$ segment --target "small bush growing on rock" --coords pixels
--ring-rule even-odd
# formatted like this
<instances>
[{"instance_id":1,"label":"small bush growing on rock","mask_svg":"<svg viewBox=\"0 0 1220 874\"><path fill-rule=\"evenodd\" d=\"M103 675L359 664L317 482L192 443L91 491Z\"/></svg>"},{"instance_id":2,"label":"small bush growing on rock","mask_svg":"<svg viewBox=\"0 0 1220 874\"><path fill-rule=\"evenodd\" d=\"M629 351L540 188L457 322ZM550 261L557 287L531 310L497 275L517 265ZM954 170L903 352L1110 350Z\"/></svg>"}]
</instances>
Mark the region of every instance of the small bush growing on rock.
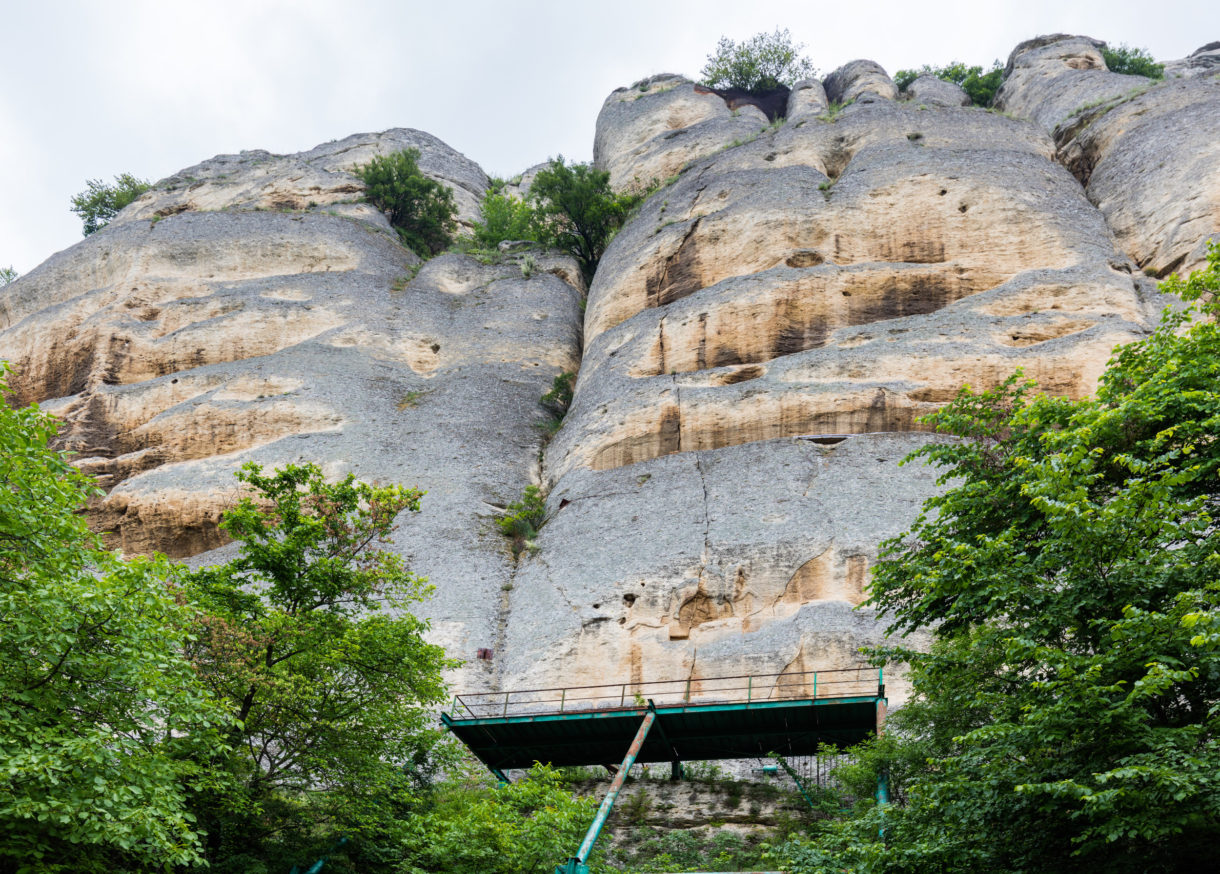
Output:
<instances>
[{"instance_id":1,"label":"small bush growing on rock","mask_svg":"<svg viewBox=\"0 0 1220 874\"><path fill-rule=\"evenodd\" d=\"M1164 75L1164 66L1157 63L1154 59L1145 49L1133 48L1124 44L1113 48L1106 46L1101 49L1101 53L1109 70L1115 73L1144 76L1153 79L1162 79Z\"/></svg>"},{"instance_id":2,"label":"small bush growing on rock","mask_svg":"<svg viewBox=\"0 0 1220 874\"><path fill-rule=\"evenodd\" d=\"M796 81L816 75L817 71L810 60L801 54L804 44L794 43L788 30L777 29L774 33L759 33L739 43L722 36L714 52L709 55L701 74L702 84L714 88L738 88L757 94L773 90L782 85L791 87Z\"/></svg>"},{"instance_id":3,"label":"small bush growing on rock","mask_svg":"<svg viewBox=\"0 0 1220 874\"><path fill-rule=\"evenodd\" d=\"M482 222L475 222L473 240L476 247L483 249L493 249L504 241L538 240L534 211L527 202L502 192L503 181L494 180L481 205Z\"/></svg>"},{"instance_id":4,"label":"small bush growing on rock","mask_svg":"<svg viewBox=\"0 0 1220 874\"><path fill-rule=\"evenodd\" d=\"M932 76L961 86L976 106L986 107L990 105L996 92L1002 83L1004 68L997 59L985 72L982 66L968 66L961 62L954 62L946 66L936 67L925 65L917 70L912 69L900 70L894 75L894 83L899 90L903 91L920 76Z\"/></svg>"},{"instance_id":5,"label":"small bush growing on rock","mask_svg":"<svg viewBox=\"0 0 1220 874\"><path fill-rule=\"evenodd\" d=\"M571 372L565 372L556 376L553 380L551 389L540 398L541 403L557 417L562 418L569 409L573 396L575 374Z\"/></svg>"},{"instance_id":6,"label":"small bush growing on rock","mask_svg":"<svg viewBox=\"0 0 1220 874\"><path fill-rule=\"evenodd\" d=\"M616 194L609 188L609 172L595 169L591 164L568 164L560 156L551 160L546 168L538 172L530 188L529 201L533 211L538 241L565 251L577 259L586 282L591 282L601 257L610 241L636 205L644 198L642 194Z\"/></svg>"},{"instance_id":7,"label":"small bush growing on rock","mask_svg":"<svg viewBox=\"0 0 1220 874\"><path fill-rule=\"evenodd\" d=\"M17 271L11 267L0 268L0 288L16 280L19 275Z\"/></svg>"},{"instance_id":8,"label":"small bush growing on rock","mask_svg":"<svg viewBox=\"0 0 1220 874\"><path fill-rule=\"evenodd\" d=\"M544 522L546 513L545 501L538 486L530 485L525 488L521 500L507 505L505 515L496 520L497 528L506 536L511 538L514 557L530 546Z\"/></svg>"},{"instance_id":9,"label":"small bush growing on rock","mask_svg":"<svg viewBox=\"0 0 1220 874\"><path fill-rule=\"evenodd\" d=\"M452 193L447 187L425 175L418 167L419 149L410 148L383 156L374 157L370 163L354 169L354 173L365 182L367 200L384 212L406 246L424 259L443 251L450 244L456 225L455 217L457 209Z\"/></svg>"},{"instance_id":10,"label":"small bush growing on rock","mask_svg":"<svg viewBox=\"0 0 1220 874\"><path fill-rule=\"evenodd\" d=\"M71 198L71 211L80 216L83 222L83 235L88 236L107 224L117 213L136 199L151 187L149 182L125 173L115 177L115 184L111 186L98 179L87 180L87 189Z\"/></svg>"}]
</instances>

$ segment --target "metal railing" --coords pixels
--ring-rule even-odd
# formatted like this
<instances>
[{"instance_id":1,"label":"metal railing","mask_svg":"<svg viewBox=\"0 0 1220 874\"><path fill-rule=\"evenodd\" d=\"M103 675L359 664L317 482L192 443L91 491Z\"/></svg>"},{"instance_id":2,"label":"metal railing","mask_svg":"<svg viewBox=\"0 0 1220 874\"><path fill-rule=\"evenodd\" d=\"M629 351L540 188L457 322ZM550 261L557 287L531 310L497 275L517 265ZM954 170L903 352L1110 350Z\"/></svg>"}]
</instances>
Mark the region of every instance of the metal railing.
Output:
<instances>
[{"instance_id":1,"label":"metal railing","mask_svg":"<svg viewBox=\"0 0 1220 874\"><path fill-rule=\"evenodd\" d=\"M740 703L760 703L769 701L881 695L883 676L881 669L869 666L842 669L660 681L471 693L455 696L450 715L453 719L485 718L608 710L642 710L650 699L659 707L693 704Z\"/></svg>"}]
</instances>

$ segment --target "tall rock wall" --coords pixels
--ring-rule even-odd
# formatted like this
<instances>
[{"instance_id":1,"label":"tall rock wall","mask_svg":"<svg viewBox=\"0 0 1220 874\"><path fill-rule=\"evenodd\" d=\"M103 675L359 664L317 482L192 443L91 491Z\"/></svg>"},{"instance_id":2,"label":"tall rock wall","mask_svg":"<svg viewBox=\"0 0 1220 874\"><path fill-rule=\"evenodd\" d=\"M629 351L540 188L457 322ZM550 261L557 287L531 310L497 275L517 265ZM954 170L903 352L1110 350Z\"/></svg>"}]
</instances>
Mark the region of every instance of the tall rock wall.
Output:
<instances>
[{"instance_id":1,"label":"tall rock wall","mask_svg":"<svg viewBox=\"0 0 1220 874\"><path fill-rule=\"evenodd\" d=\"M787 674L856 663L858 646L883 640L880 623L858 605L880 542L903 531L936 488L936 471L897 463L930 437L918 421L968 384L985 389L1021 367L1047 391L1075 398L1090 393L1114 345L1146 335L1161 305L1152 278L1195 268L1220 228L1220 90L1213 46L1171 65L1163 83L1108 72L1096 40L1056 34L1016 47L994 112L970 106L956 85L920 78L901 94L878 64L862 60L792 87L781 123L673 75L656 76L610 94L598 119L593 154L618 189L661 184L613 241L587 294L571 259L536 251L487 263L454 253L420 264L369 204L352 166L400 147L419 148L421 169L454 190L463 223L473 222L488 181L480 168L428 134L406 130L350 137L294 156L252 152L214 158L162 181L107 227L0 291L0 358L12 362L15 400L38 401L64 419L62 441L106 489L91 517L115 547L209 562L228 554L216 523L234 495L233 471L244 462L318 461L329 472L426 488L421 515L403 520L392 545L438 587L425 611L451 654L470 661L454 678L463 690L692 679L731 674ZM549 517L533 549L514 559L492 522L531 482L545 487ZM579 370L575 400L558 434L544 447L541 397L558 373Z\"/></svg>"}]
</instances>

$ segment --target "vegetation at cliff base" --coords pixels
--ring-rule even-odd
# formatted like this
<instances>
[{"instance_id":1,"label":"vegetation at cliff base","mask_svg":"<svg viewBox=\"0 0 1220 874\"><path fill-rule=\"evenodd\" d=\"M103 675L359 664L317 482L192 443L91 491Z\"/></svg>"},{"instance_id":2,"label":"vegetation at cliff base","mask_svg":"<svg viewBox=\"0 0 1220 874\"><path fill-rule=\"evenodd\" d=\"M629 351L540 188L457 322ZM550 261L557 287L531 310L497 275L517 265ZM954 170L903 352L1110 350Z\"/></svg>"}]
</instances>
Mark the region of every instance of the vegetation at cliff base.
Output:
<instances>
[{"instance_id":1,"label":"vegetation at cliff base","mask_svg":"<svg viewBox=\"0 0 1220 874\"><path fill-rule=\"evenodd\" d=\"M139 197L151 187L149 182L125 173L115 177L114 185L108 185L99 179L87 180L87 189L71 198L71 211L75 213L83 220L83 236L89 236L107 224L120 211Z\"/></svg>"},{"instance_id":2,"label":"vegetation at cliff base","mask_svg":"<svg viewBox=\"0 0 1220 874\"><path fill-rule=\"evenodd\" d=\"M424 174L418 167L420 152L414 147L377 157L353 171L365 182L367 200L384 212L406 246L425 259L442 251L451 243L456 224L457 207L451 189Z\"/></svg>"},{"instance_id":3,"label":"vegetation at cliff base","mask_svg":"<svg viewBox=\"0 0 1220 874\"><path fill-rule=\"evenodd\" d=\"M940 67L925 65L917 69L909 69L899 70L894 77L894 83L900 91L905 91L911 83L921 76L931 76L961 86L975 106L986 107L990 106L1003 80L1004 68L997 59L987 70L977 65L969 66L961 62L956 62Z\"/></svg>"},{"instance_id":4,"label":"vegetation at cliff base","mask_svg":"<svg viewBox=\"0 0 1220 874\"><path fill-rule=\"evenodd\" d=\"M1139 48L1133 48L1123 44L1115 47L1105 46L1101 47L1101 53L1110 72L1142 76L1156 80L1163 79L1164 75L1164 66L1156 62L1154 58L1146 50Z\"/></svg>"},{"instance_id":5,"label":"vegetation at cliff base","mask_svg":"<svg viewBox=\"0 0 1220 874\"><path fill-rule=\"evenodd\" d=\"M788 29L777 29L772 33L761 32L739 43L722 36L714 51L709 54L700 75L702 84L717 89L737 88L759 95L782 86L792 87L797 81L817 75L817 71L810 60L801 53L805 46L801 43L794 43Z\"/></svg>"},{"instance_id":6,"label":"vegetation at cliff base","mask_svg":"<svg viewBox=\"0 0 1220 874\"><path fill-rule=\"evenodd\" d=\"M446 698L440 671L457 665L422 637L429 625L408 611L431 591L424 581L409 572L398 555L382 550L401 511L418 512L421 492L399 486L374 486L348 477L329 484L315 465L290 465L269 475L249 463L237 475L249 492L225 515L220 527L241 544L235 559L188 574L183 588L198 612L195 638L186 650L201 679L232 719L226 753L211 760L233 779L223 792L195 792L192 808L206 834L205 855L214 871L286 870L345 836L353 843L347 854L357 858L393 838L399 825L390 812L393 798L409 798L431 766L438 735L431 709Z\"/></svg>"},{"instance_id":7,"label":"vegetation at cliff base","mask_svg":"<svg viewBox=\"0 0 1220 874\"><path fill-rule=\"evenodd\" d=\"M6 387L0 367L0 870L23 872L84 872L186 865L201 861L201 839L189 810L188 782L209 779L203 764L210 752L224 750L228 718L199 682L183 651L189 637L190 611L173 596L172 569L163 559L119 560L90 532L80 511L97 487L48 446L56 432L56 422L34 407L14 409L2 401Z\"/></svg>"},{"instance_id":8,"label":"vegetation at cliff base","mask_svg":"<svg viewBox=\"0 0 1220 874\"><path fill-rule=\"evenodd\" d=\"M914 696L892 719L892 735L864 747L857 766L862 784L886 770L897 802L882 809L866 803L853 818L826 828L792 857L792 871L906 872L910 871L1155 872L1209 867L1220 832L1220 531L1215 522L1220 493L1220 248L1212 246L1207 269L1161 286L1197 303L1185 311L1168 310L1152 337L1117 349L1094 397L1078 401L1036 395L1032 384L1016 375L990 391L965 391L927 421L952 440L934 442L911 456L941 467L947 491L929 501L910 532L886 543L866 603L889 618L891 633L930 629L934 642L928 653L895 646L873 654L910 665Z\"/></svg>"}]
</instances>

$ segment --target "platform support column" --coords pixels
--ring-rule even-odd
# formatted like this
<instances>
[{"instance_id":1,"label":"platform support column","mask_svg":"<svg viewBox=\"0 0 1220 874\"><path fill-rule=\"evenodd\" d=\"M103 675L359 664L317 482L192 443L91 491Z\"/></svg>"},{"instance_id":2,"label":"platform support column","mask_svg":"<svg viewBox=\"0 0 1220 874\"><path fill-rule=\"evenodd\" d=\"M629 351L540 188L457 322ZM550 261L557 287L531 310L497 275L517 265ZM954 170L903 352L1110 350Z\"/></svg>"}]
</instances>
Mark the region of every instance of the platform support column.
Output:
<instances>
[{"instance_id":1,"label":"platform support column","mask_svg":"<svg viewBox=\"0 0 1220 874\"><path fill-rule=\"evenodd\" d=\"M650 706L644 717L640 727L621 764L577 853L556 869L556 874L587 874L588 870L587 861L595 842L611 812L618 794L621 789L632 766L641 750L648 733L656 719L656 711Z\"/></svg>"}]
</instances>

